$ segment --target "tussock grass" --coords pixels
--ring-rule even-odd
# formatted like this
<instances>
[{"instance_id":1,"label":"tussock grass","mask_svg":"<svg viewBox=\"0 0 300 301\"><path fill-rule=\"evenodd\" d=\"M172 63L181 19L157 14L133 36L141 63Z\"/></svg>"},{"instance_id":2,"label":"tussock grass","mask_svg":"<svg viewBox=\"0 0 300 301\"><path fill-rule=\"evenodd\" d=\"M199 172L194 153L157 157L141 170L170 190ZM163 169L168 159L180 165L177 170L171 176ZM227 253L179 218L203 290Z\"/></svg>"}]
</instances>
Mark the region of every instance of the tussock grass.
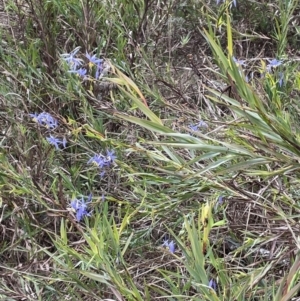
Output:
<instances>
[{"instance_id":1,"label":"tussock grass","mask_svg":"<svg viewBox=\"0 0 300 301\"><path fill-rule=\"evenodd\" d=\"M1 86L0 215L1 227L0 300L267 300L297 300L299 287L299 154L299 110L298 91L300 87L297 51L297 28L298 1L237 1L237 8L231 1L202 1L178 2L108 0L104 1L3 1L1 19L3 24L1 49Z\"/></svg>"}]
</instances>

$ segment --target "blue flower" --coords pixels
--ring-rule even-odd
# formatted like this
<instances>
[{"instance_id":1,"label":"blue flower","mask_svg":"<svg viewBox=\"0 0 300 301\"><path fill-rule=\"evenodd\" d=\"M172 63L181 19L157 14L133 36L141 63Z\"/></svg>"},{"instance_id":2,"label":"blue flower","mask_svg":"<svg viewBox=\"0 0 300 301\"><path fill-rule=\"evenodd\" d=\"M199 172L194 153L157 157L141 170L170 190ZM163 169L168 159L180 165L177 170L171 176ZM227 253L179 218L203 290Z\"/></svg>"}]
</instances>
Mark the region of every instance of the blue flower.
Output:
<instances>
[{"instance_id":1,"label":"blue flower","mask_svg":"<svg viewBox=\"0 0 300 301\"><path fill-rule=\"evenodd\" d=\"M200 121L200 122L194 125L190 125L189 128L194 131L198 131L200 127L201 129L201 127L204 128L208 128L207 122L206 124L204 121Z\"/></svg>"},{"instance_id":2,"label":"blue flower","mask_svg":"<svg viewBox=\"0 0 300 301\"><path fill-rule=\"evenodd\" d=\"M198 131L198 125L197 124L195 125L190 125L189 128L193 131Z\"/></svg>"},{"instance_id":3,"label":"blue flower","mask_svg":"<svg viewBox=\"0 0 300 301\"><path fill-rule=\"evenodd\" d=\"M44 112L38 114L37 113L31 114L29 114L34 120L35 121L39 124L48 128L53 129L57 127L58 125L58 124L57 120L48 113Z\"/></svg>"},{"instance_id":4,"label":"blue flower","mask_svg":"<svg viewBox=\"0 0 300 301\"><path fill-rule=\"evenodd\" d=\"M71 208L76 212L76 218L79 223L85 216L90 216L91 214L92 213L88 211L88 204L91 202L92 194L90 194L87 201L86 202L82 196L81 200L79 199L72 200L70 204Z\"/></svg>"},{"instance_id":5,"label":"blue flower","mask_svg":"<svg viewBox=\"0 0 300 301\"><path fill-rule=\"evenodd\" d=\"M90 64L95 65L99 65L97 64L102 63L103 60L96 57L96 55L91 56L90 54L86 53L86 55L85 55L87 59L88 59Z\"/></svg>"},{"instance_id":6,"label":"blue flower","mask_svg":"<svg viewBox=\"0 0 300 301\"><path fill-rule=\"evenodd\" d=\"M223 204L224 202L224 197L221 195L219 196L214 208L215 208L216 211L217 209L217 208Z\"/></svg>"},{"instance_id":7,"label":"blue flower","mask_svg":"<svg viewBox=\"0 0 300 301\"><path fill-rule=\"evenodd\" d=\"M175 248L176 248L174 241L172 239L169 243L169 240L164 240L163 245L161 246L166 247L167 247L172 254L175 252Z\"/></svg>"},{"instance_id":8,"label":"blue flower","mask_svg":"<svg viewBox=\"0 0 300 301\"><path fill-rule=\"evenodd\" d=\"M75 73L79 76L83 78L85 78L87 73L87 69L85 68L79 68L81 69L74 70L70 70L69 73Z\"/></svg>"},{"instance_id":9,"label":"blue flower","mask_svg":"<svg viewBox=\"0 0 300 301\"><path fill-rule=\"evenodd\" d=\"M276 59L271 59L273 60L268 59L269 63L267 66L267 69L269 73L273 67L274 68L275 68L281 65L282 63L283 62Z\"/></svg>"},{"instance_id":10,"label":"blue flower","mask_svg":"<svg viewBox=\"0 0 300 301\"><path fill-rule=\"evenodd\" d=\"M224 201L224 197L222 196L223 195L219 196L218 200L218 204L221 205L222 205Z\"/></svg>"},{"instance_id":11,"label":"blue flower","mask_svg":"<svg viewBox=\"0 0 300 301\"><path fill-rule=\"evenodd\" d=\"M97 154L95 155L89 159L87 163L89 164L93 163L99 167L102 168L106 165L106 163L104 159L104 156L101 154Z\"/></svg>"},{"instance_id":12,"label":"blue flower","mask_svg":"<svg viewBox=\"0 0 300 301\"><path fill-rule=\"evenodd\" d=\"M209 282L208 286L214 290L215 292L217 289L217 284L215 280L213 279L212 278Z\"/></svg>"},{"instance_id":13,"label":"blue flower","mask_svg":"<svg viewBox=\"0 0 300 301\"><path fill-rule=\"evenodd\" d=\"M50 136L46 138L49 143L49 144L54 145L57 150L61 149L59 147L59 145L63 145L63 147L66 147L66 140L64 137L63 140L61 140L58 138L56 138L51 135Z\"/></svg>"},{"instance_id":14,"label":"blue flower","mask_svg":"<svg viewBox=\"0 0 300 301\"><path fill-rule=\"evenodd\" d=\"M80 66L82 65L82 60L78 58L75 57L75 56L78 52L80 48L81 47L77 47L70 53L66 53L61 55L66 62L67 62L71 69L71 70L75 70Z\"/></svg>"},{"instance_id":15,"label":"blue flower","mask_svg":"<svg viewBox=\"0 0 300 301\"><path fill-rule=\"evenodd\" d=\"M107 150L106 152L106 156L102 155L101 153L97 154L96 154L88 160L88 164L94 163L95 164L100 168L102 168L106 166L108 167L114 162L117 157L114 150ZM101 174L102 177L105 174Z\"/></svg>"},{"instance_id":16,"label":"blue flower","mask_svg":"<svg viewBox=\"0 0 300 301\"><path fill-rule=\"evenodd\" d=\"M109 165L113 163L117 157L115 154L115 151L113 150L109 151L111 150L107 150L106 155L105 161L107 165Z\"/></svg>"}]
</instances>

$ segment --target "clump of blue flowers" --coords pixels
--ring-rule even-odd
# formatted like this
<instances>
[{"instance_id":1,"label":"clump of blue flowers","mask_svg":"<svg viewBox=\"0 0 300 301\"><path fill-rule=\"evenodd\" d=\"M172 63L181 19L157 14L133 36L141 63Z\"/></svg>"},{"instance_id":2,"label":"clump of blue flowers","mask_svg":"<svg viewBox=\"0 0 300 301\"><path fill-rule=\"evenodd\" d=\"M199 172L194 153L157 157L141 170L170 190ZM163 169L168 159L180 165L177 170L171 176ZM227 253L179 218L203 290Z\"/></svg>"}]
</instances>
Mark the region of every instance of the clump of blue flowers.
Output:
<instances>
[{"instance_id":1,"label":"clump of blue flowers","mask_svg":"<svg viewBox=\"0 0 300 301\"><path fill-rule=\"evenodd\" d=\"M97 166L101 169L105 168L109 168L115 161L117 157L114 150L107 150L105 155L104 155L100 153L95 155L89 159L87 163L89 164L93 164ZM104 175L105 171L103 171L100 173L101 177Z\"/></svg>"},{"instance_id":2,"label":"clump of blue flowers","mask_svg":"<svg viewBox=\"0 0 300 301\"><path fill-rule=\"evenodd\" d=\"M75 199L71 201L70 206L75 212L76 218L76 219L79 223L85 216L91 216L91 210L90 212L88 208L90 201L91 203L92 195L91 193L88 197L87 201L85 201L83 197L80 199Z\"/></svg>"},{"instance_id":3,"label":"clump of blue flowers","mask_svg":"<svg viewBox=\"0 0 300 301\"><path fill-rule=\"evenodd\" d=\"M58 126L58 122L56 118L55 118L50 114L46 112L41 112L43 113L30 113L29 116L33 118L33 120L39 124L40 125L45 127L50 130L55 130ZM49 142L49 144L54 146L58 150L60 149L60 145L64 147L65 148L67 142L65 138L62 139L54 137L55 136L51 135L45 138Z\"/></svg>"},{"instance_id":4,"label":"clump of blue flowers","mask_svg":"<svg viewBox=\"0 0 300 301\"><path fill-rule=\"evenodd\" d=\"M43 112L38 114L36 113L29 114L29 116L31 116L35 122L36 122L40 125L44 126L47 128L51 129L55 129L58 125L58 123L56 119L50 114L46 112Z\"/></svg>"},{"instance_id":5,"label":"clump of blue flowers","mask_svg":"<svg viewBox=\"0 0 300 301\"><path fill-rule=\"evenodd\" d=\"M89 76L97 80L100 78L103 70L103 59L97 58L98 57L94 54L85 53L85 57L87 60L87 64L86 65L84 60L78 57L78 53L80 49L80 47L76 47L72 52L63 54L61 55L64 61L68 64L69 68L69 73L74 73L78 75L80 77L87 80L88 76Z\"/></svg>"},{"instance_id":6,"label":"clump of blue flowers","mask_svg":"<svg viewBox=\"0 0 300 301\"><path fill-rule=\"evenodd\" d=\"M270 74L278 67L282 65L282 61L275 58L273 59L267 59L268 63L266 65L266 70L264 70L261 74L262 77L264 77L266 73ZM284 73L280 72L278 74L278 83L279 87L282 87L284 84ZM244 60L237 59L233 56L232 58L238 67L242 66L246 66L246 61ZM252 71L250 78L247 74L245 77L246 82L249 82L254 76L253 72ZM241 75L241 71L240 69L240 73Z\"/></svg>"},{"instance_id":7,"label":"clump of blue flowers","mask_svg":"<svg viewBox=\"0 0 300 301\"><path fill-rule=\"evenodd\" d=\"M66 61L70 68L70 70L74 70L78 69L78 67L82 65L83 62L82 59L77 58L76 56L80 49L80 47L77 47L70 53L63 54L61 55L65 61Z\"/></svg>"},{"instance_id":8,"label":"clump of blue flowers","mask_svg":"<svg viewBox=\"0 0 300 301\"><path fill-rule=\"evenodd\" d=\"M66 139L64 138L62 139L56 138L51 135L50 136L46 138L49 143L49 144L54 145L57 150L60 150L59 145L62 145L65 149L66 145Z\"/></svg>"}]
</instances>

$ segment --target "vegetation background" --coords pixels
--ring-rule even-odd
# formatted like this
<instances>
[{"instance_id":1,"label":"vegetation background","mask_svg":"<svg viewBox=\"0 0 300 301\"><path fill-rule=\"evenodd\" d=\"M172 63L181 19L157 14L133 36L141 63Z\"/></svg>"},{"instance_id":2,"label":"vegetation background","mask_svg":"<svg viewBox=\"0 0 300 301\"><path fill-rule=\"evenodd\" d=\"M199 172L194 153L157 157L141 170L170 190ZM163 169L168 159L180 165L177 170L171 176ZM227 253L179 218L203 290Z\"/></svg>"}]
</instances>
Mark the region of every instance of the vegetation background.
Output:
<instances>
[{"instance_id":1,"label":"vegetation background","mask_svg":"<svg viewBox=\"0 0 300 301\"><path fill-rule=\"evenodd\" d=\"M299 300L300 192L299 48L300 44L300 8L298 0L204 0L50 0L1 0L0 5L1 38L0 107L0 230L0 300L214 300L254 300Z\"/></svg>"}]
</instances>

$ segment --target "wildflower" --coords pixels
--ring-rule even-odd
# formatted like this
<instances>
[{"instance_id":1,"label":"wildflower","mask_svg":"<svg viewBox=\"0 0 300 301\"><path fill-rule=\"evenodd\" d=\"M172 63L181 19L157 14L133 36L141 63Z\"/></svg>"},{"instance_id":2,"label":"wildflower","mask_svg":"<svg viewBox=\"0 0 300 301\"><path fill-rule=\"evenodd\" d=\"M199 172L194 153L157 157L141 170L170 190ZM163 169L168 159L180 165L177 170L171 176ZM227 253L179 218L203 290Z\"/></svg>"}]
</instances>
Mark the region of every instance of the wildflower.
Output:
<instances>
[{"instance_id":1,"label":"wildflower","mask_svg":"<svg viewBox=\"0 0 300 301\"><path fill-rule=\"evenodd\" d=\"M63 145L63 147L66 147L66 140L64 137L63 140L61 140L58 138L56 138L51 135L50 136L46 138L49 143L49 144L54 145L57 150L59 150L59 145Z\"/></svg>"},{"instance_id":2,"label":"wildflower","mask_svg":"<svg viewBox=\"0 0 300 301\"><path fill-rule=\"evenodd\" d=\"M29 114L37 123L51 129L57 128L58 124L57 120L48 113L44 112L38 114L37 113L31 114Z\"/></svg>"},{"instance_id":3,"label":"wildflower","mask_svg":"<svg viewBox=\"0 0 300 301\"><path fill-rule=\"evenodd\" d=\"M193 131L198 131L200 127L201 129L201 127L204 128L208 128L207 122L206 124L204 121L200 121L200 122L194 125L190 125L189 128Z\"/></svg>"},{"instance_id":4,"label":"wildflower","mask_svg":"<svg viewBox=\"0 0 300 301\"><path fill-rule=\"evenodd\" d=\"M269 64L267 65L267 69L269 73L273 67L274 68L275 68L281 65L282 63L283 62L276 59L269 60L268 58Z\"/></svg>"},{"instance_id":5,"label":"wildflower","mask_svg":"<svg viewBox=\"0 0 300 301\"><path fill-rule=\"evenodd\" d=\"M213 279L212 278L209 282L208 286L214 290L215 292L217 289L217 284L215 280Z\"/></svg>"},{"instance_id":6,"label":"wildflower","mask_svg":"<svg viewBox=\"0 0 300 301\"><path fill-rule=\"evenodd\" d=\"M84 198L82 196L81 200L77 199L71 201L70 205L72 209L76 212L76 218L79 223L83 217L92 215L90 214L92 213L88 211L88 204L91 200L92 196L92 194L90 194L87 201L85 202Z\"/></svg>"},{"instance_id":7,"label":"wildflower","mask_svg":"<svg viewBox=\"0 0 300 301\"><path fill-rule=\"evenodd\" d=\"M105 160L107 165L109 165L113 163L117 157L115 154L115 151L113 150L109 151L111 150L107 150L106 156Z\"/></svg>"},{"instance_id":8,"label":"wildflower","mask_svg":"<svg viewBox=\"0 0 300 301\"><path fill-rule=\"evenodd\" d=\"M101 154L97 154L92 157L91 157L87 163L89 164L93 163L99 167L102 168L104 167L106 163L104 159L104 156Z\"/></svg>"},{"instance_id":9,"label":"wildflower","mask_svg":"<svg viewBox=\"0 0 300 301\"><path fill-rule=\"evenodd\" d=\"M106 166L108 166L108 167L114 162L117 157L114 150L107 150L106 155L107 156L105 156L100 153L101 154L97 154L90 158L87 163L89 164L93 163L97 165L98 165L98 167L102 168ZM102 177L104 175L103 173Z\"/></svg>"},{"instance_id":10,"label":"wildflower","mask_svg":"<svg viewBox=\"0 0 300 301\"><path fill-rule=\"evenodd\" d=\"M85 78L87 73L87 69L85 68L79 68L81 69L74 70L70 70L69 73L75 73L79 76L83 78Z\"/></svg>"},{"instance_id":11,"label":"wildflower","mask_svg":"<svg viewBox=\"0 0 300 301\"><path fill-rule=\"evenodd\" d=\"M78 52L80 49L80 47L76 47L71 53L66 53L61 55L66 62L67 62L71 69L71 70L75 70L80 66L82 65L82 60L78 58L75 57L75 56Z\"/></svg>"},{"instance_id":12,"label":"wildflower","mask_svg":"<svg viewBox=\"0 0 300 301\"><path fill-rule=\"evenodd\" d=\"M166 247L167 247L172 254L175 252L175 244L173 240L172 239L169 243L169 240L164 240L163 245L161 246Z\"/></svg>"},{"instance_id":13,"label":"wildflower","mask_svg":"<svg viewBox=\"0 0 300 301\"><path fill-rule=\"evenodd\" d=\"M223 204L224 200L223 196L221 194L218 199L218 204L221 205Z\"/></svg>"},{"instance_id":14,"label":"wildflower","mask_svg":"<svg viewBox=\"0 0 300 301\"><path fill-rule=\"evenodd\" d=\"M96 55L91 56L90 54L86 53L86 55L85 55L88 60L89 60L89 64L94 65L99 65L97 64L102 63L103 60L96 57Z\"/></svg>"},{"instance_id":15,"label":"wildflower","mask_svg":"<svg viewBox=\"0 0 300 301\"><path fill-rule=\"evenodd\" d=\"M197 131L198 129L198 125L190 125L189 128L193 131Z\"/></svg>"},{"instance_id":16,"label":"wildflower","mask_svg":"<svg viewBox=\"0 0 300 301\"><path fill-rule=\"evenodd\" d=\"M237 59L233 56L232 58L234 62L235 62L237 66L242 66L246 65L245 60L241 60Z\"/></svg>"}]
</instances>

